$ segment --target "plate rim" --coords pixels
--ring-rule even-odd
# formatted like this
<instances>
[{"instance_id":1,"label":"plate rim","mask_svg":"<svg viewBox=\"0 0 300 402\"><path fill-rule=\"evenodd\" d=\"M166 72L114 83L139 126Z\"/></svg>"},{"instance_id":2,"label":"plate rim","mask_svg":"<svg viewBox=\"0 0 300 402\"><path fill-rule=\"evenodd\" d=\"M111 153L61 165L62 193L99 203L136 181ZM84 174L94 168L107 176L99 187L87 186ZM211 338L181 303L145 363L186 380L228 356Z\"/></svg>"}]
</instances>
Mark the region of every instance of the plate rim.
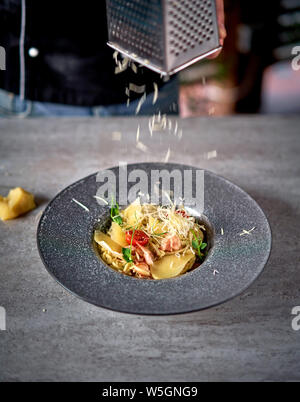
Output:
<instances>
[{"instance_id":1,"label":"plate rim","mask_svg":"<svg viewBox=\"0 0 300 402\"><path fill-rule=\"evenodd\" d=\"M67 186L57 193L46 205L40 218L36 231L36 240L38 252L42 262L46 270L55 281L69 293L79 299L96 307L123 314L143 316L166 316L191 314L199 311L204 311L226 303L239 296L245 292L262 274L270 258L273 243L272 230L268 218L258 202L247 192L241 187L234 182L221 175L206 169L191 165L176 163L152 162L138 162L127 164L127 167L141 165L159 165L183 168L197 169L202 170L215 177L221 179L241 192L257 206L264 218L268 231L268 249L263 261L258 264L257 266L259 270L250 282L237 292L221 300L202 307L188 308L184 311L162 312L158 313L154 312L140 312L128 311L127 309L115 308L91 301L87 297L79 295L61 282L54 274L47 265L44 259L40 245L39 238L39 234L43 218L53 202L69 189L76 186L80 183L85 181L92 177L97 175L99 171L106 170L118 169L120 166L114 166L107 168L103 168L76 181ZM177 278L172 278L160 280L159 282L164 282L179 279ZM116 274L123 275L115 271L112 271ZM136 278L132 278L130 279L141 280Z\"/></svg>"}]
</instances>

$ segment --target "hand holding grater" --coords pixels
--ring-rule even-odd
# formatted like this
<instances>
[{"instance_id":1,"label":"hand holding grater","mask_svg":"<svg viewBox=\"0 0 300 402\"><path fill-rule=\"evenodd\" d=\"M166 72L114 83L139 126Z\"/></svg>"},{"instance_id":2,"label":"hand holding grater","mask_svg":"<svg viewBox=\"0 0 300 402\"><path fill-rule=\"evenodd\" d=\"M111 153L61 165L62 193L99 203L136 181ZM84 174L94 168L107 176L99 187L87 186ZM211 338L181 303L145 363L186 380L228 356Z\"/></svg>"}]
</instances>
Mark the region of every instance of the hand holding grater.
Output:
<instances>
[{"instance_id":1,"label":"hand holding grater","mask_svg":"<svg viewBox=\"0 0 300 402\"><path fill-rule=\"evenodd\" d=\"M155 71L164 75L171 75L216 52L221 48L220 43L218 24L215 0L106 0L107 6L108 27L109 39L108 45L130 59Z\"/></svg>"}]
</instances>

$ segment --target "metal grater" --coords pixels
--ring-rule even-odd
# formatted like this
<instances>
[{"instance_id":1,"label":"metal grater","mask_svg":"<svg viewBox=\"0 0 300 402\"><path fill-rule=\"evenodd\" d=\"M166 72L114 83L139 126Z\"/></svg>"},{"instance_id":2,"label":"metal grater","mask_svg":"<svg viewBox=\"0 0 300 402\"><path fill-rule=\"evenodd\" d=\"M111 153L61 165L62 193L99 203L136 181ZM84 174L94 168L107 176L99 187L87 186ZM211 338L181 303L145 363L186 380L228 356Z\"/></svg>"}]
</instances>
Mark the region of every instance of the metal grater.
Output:
<instances>
[{"instance_id":1,"label":"metal grater","mask_svg":"<svg viewBox=\"0 0 300 402\"><path fill-rule=\"evenodd\" d=\"M107 8L109 40L108 45L134 61L164 75L171 75L212 54L221 48L220 43L215 0L106 0Z\"/></svg>"}]
</instances>

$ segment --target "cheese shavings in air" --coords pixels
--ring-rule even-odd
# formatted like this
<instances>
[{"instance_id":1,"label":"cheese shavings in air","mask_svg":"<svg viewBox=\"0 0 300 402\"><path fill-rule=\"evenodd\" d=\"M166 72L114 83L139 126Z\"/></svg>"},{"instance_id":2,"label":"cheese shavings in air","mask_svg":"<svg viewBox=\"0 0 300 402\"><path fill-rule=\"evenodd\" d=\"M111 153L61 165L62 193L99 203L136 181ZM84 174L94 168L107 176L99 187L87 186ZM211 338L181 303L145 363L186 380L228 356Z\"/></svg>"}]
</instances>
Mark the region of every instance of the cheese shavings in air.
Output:
<instances>
[{"instance_id":1,"label":"cheese shavings in air","mask_svg":"<svg viewBox=\"0 0 300 402\"><path fill-rule=\"evenodd\" d=\"M122 137L122 133L120 132L113 132L112 135L112 140L115 141L121 141Z\"/></svg>"},{"instance_id":2,"label":"cheese shavings in air","mask_svg":"<svg viewBox=\"0 0 300 402\"><path fill-rule=\"evenodd\" d=\"M132 83L130 83L129 86L129 90L136 93L141 94L143 94L144 93L146 89L146 85L139 86Z\"/></svg>"},{"instance_id":3,"label":"cheese shavings in air","mask_svg":"<svg viewBox=\"0 0 300 402\"><path fill-rule=\"evenodd\" d=\"M143 152L147 153L148 151L148 147L146 145L139 141L138 143L137 141L136 148L137 148L141 150Z\"/></svg>"},{"instance_id":4,"label":"cheese shavings in air","mask_svg":"<svg viewBox=\"0 0 300 402\"><path fill-rule=\"evenodd\" d=\"M166 164L169 160L171 152L170 147L169 147L166 155L164 159L164 161Z\"/></svg>"},{"instance_id":5,"label":"cheese shavings in air","mask_svg":"<svg viewBox=\"0 0 300 402\"><path fill-rule=\"evenodd\" d=\"M89 209L84 205L75 199L73 197L72 201L73 201L81 207L88 212L89 212Z\"/></svg>"},{"instance_id":6,"label":"cheese shavings in air","mask_svg":"<svg viewBox=\"0 0 300 402\"><path fill-rule=\"evenodd\" d=\"M138 73L138 69L136 65L134 65L136 64L132 62L131 65L132 70L136 75Z\"/></svg>"},{"instance_id":7,"label":"cheese shavings in air","mask_svg":"<svg viewBox=\"0 0 300 402\"><path fill-rule=\"evenodd\" d=\"M240 236L248 235L252 234L250 233L252 232L257 228L255 227L251 228L253 229L247 230L243 230L241 234L240 232Z\"/></svg>"},{"instance_id":8,"label":"cheese shavings in air","mask_svg":"<svg viewBox=\"0 0 300 402\"><path fill-rule=\"evenodd\" d=\"M144 93L144 94L141 98L137 106L135 114L137 114L135 115L139 114L140 111L142 106L146 99L146 93Z\"/></svg>"},{"instance_id":9,"label":"cheese shavings in air","mask_svg":"<svg viewBox=\"0 0 300 402\"><path fill-rule=\"evenodd\" d=\"M153 84L154 86L154 92L153 101L153 105L155 105L156 101L157 103L158 95L158 87L157 83L154 82Z\"/></svg>"},{"instance_id":10,"label":"cheese shavings in air","mask_svg":"<svg viewBox=\"0 0 300 402\"><path fill-rule=\"evenodd\" d=\"M107 206L109 204L106 200L98 196L92 196L95 198L100 200L106 204Z\"/></svg>"},{"instance_id":11,"label":"cheese shavings in air","mask_svg":"<svg viewBox=\"0 0 300 402\"><path fill-rule=\"evenodd\" d=\"M124 71L128 68L129 63L129 59L128 58L124 58L122 62L118 61L117 62L117 67L115 69L115 74L118 74Z\"/></svg>"},{"instance_id":12,"label":"cheese shavings in air","mask_svg":"<svg viewBox=\"0 0 300 402\"><path fill-rule=\"evenodd\" d=\"M138 125L138 127L136 135L136 142L138 143L139 142L140 132L140 125Z\"/></svg>"},{"instance_id":13,"label":"cheese shavings in air","mask_svg":"<svg viewBox=\"0 0 300 402\"><path fill-rule=\"evenodd\" d=\"M209 160L215 158L217 158L217 150L215 150L208 152L206 155L207 159Z\"/></svg>"}]
</instances>

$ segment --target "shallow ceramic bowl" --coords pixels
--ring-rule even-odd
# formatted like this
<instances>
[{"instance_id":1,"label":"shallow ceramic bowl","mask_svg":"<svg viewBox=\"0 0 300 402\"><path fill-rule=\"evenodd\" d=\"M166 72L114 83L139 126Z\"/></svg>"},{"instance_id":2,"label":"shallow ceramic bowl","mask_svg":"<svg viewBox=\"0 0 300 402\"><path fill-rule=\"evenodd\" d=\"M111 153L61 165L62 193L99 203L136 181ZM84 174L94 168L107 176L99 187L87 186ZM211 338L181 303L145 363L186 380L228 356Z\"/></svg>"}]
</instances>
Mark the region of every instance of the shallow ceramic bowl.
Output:
<instances>
[{"instance_id":1,"label":"shallow ceramic bowl","mask_svg":"<svg viewBox=\"0 0 300 402\"><path fill-rule=\"evenodd\" d=\"M99 186L96 180L96 174L87 177L69 186L55 197L46 208L40 220L37 233L37 242L41 258L46 268L56 281L69 291L84 300L95 305L122 312L141 314L157 315L185 313L208 308L222 303L242 293L259 275L267 262L271 247L271 231L267 220L262 210L250 196L231 182L208 171L204 171L205 188L204 219L208 221L211 247L206 259L200 267L177 278L156 281L139 279L124 275L112 269L103 263L94 247L93 236L94 229L105 223L109 214L109 206L99 206L94 197ZM128 165L128 173L134 169L142 169L149 174L151 169L184 170L188 169L199 170L193 167L183 165L146 163ZM71 200L75 198L90 210L85 210ZM110 169L118 176L118 167ZM247 235L242 231L256 228Z\"/></svg>"}]
</instances>

